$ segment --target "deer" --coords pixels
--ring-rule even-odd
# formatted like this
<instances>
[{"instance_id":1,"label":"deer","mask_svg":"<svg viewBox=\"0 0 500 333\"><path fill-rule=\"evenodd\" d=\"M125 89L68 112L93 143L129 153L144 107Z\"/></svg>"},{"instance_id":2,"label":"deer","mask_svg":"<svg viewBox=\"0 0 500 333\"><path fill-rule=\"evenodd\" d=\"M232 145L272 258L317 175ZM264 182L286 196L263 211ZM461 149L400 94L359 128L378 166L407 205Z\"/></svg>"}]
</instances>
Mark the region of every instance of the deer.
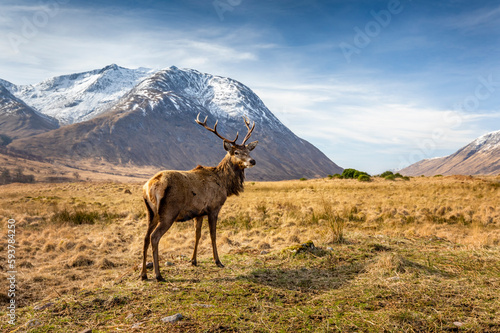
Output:
<instances>
[{"instance_id":1,"label":"deer","mask_svg":"<svg viewBox=\"0 0 500 333\"><path fill-rule=\"evenodd\" d=\"M216 167L208 167L199 165L190 171L165 170L159 172L146 182L143 187L143 197L146 208L148 226L144 240L141 279L147 281L147 270L146 266L147 252L151 243L155 277L158 282L166 282L160 273L158 249L160 239L167 232L174 222L182 222L195 219L195 241L193 254L190 261L192 265L197 266L197 253L203 219L207 215L214 262L219 267L224 267L219 258L216 241L216 227L219 213L227 198L233 195L237 195L244 190L245 169L255 166L256 162L249 154L257 146L258 140L246 144L255 128L255 121L251 127L248 118L243 117L247 132L241 144L237 144L238 131L234 140L229 140L217 132L218 119L212 129L207 124L208 115L202 123L199 113L194 121L223 140L223 148L227 152L225 156Z\"/></svg>"}]
</instances>

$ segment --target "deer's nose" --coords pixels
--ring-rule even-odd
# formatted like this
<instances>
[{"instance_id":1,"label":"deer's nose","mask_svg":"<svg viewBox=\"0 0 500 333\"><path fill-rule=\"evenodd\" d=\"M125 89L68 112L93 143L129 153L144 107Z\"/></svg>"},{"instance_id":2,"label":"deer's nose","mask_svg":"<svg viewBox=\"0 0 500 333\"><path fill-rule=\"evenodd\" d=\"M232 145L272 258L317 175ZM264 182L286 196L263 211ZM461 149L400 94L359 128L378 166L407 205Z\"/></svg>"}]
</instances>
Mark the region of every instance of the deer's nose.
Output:
<instances>
[{"instance_id":1,"label":"deer's nose","mask_svg":"<svg viewBox=\"0 0 500 333\"><path fill-rule=\"evenodd\" d=\"M253 159L251 159L249 163L252 165L255 165L256 163L257 162Z\"/></svg>"}]
</instances>

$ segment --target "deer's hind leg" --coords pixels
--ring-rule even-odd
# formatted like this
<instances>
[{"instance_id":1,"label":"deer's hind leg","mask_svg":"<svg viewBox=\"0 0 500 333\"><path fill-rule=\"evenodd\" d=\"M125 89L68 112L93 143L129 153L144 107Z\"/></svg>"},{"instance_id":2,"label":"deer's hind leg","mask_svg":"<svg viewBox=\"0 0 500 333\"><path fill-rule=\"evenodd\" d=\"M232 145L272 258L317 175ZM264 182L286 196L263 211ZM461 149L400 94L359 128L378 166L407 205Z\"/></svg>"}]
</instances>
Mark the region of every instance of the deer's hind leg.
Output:
<instances>
[{"instance_id":1,"label":"deer's hind leg","mask_svg":"<svg viewBox=\"0 0 500 333\"><path fill-rule=\"evenodd\" d=\"M154 230L151 235L151 244L153 255L153 259L154 269L157 281L161 282L165 282L165 279L161 275L159 265L158 245L161 238L169 229L175 221L176 218L179 212L172 210L168 210L163 200L161 200L159 210L159 221L158 226Z\"/></svg>"},{"instance_id":2,"label":"deer's hind leg","mask_svg":"<svg viewBox=\"0 0 500 333\"><path fill-rule=\"evenodd\" d=\"M201 229L203 220L203 216L199 217L196 217L195 234L195 242L193 255L191 260L191 264L194 266L197 266L197 251L199 242L201 235Z\"/></svg>"},{"instance_id":3,"label":"deer's hind leg","mask_svg":"<svg viewBox=\"0 0 500 333\"><path fill-rule=\"evenodd\" d=\"M144 200L147 211L148 228L146 234L144 238L143 255L143 260L141 274L141 279L146 281L147 277L147 271L146 267L147 255L147 251L149 247L150 243L150 237L158 222L158 219L155 219L155 215L147 200L145 198Z\"/></svg>"}]
</instances>

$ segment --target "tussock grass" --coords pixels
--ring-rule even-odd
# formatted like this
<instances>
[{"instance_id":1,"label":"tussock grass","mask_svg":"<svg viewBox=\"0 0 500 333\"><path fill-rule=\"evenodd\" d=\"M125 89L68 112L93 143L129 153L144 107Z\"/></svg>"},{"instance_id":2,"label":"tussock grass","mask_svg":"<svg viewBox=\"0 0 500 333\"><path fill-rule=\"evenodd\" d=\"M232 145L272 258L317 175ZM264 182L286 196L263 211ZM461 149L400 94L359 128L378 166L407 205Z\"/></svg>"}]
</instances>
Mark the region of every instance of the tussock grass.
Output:
<instances>
[{"instance_id":1,"label":"tussock grass","mask_svg":"<svg viewBox=\"0 0 500 333\"><path fill-rule=\"evenodd\" d=\"M138 279L146 223L139 184L91 183L33 184L26 185L12 184L0 187L0 213L4 228L8 218L16 219L18 266L18 328L35 318L41 322L29 332L66 332L92 328L96 331L200 332L237 331L281 332L356 331L389 332L500 331L500 240L499 177L421 177L402 182L375 178L370 182L330 179L278 182L248 183L244 193L228 200L221 213L218 228L219 253L226 268L220 269L213 264L208 226L204 225L199 250L199 267L192 267L188 262L194 243L194 222L175 223L160 242L160 260L167 283L143 282ZM161 318L181 312L185 318L174 324L164 324ZM292 252L285 249L309 242L314 244L314 250ZM2 331L13 329L7 323L1 323ZM0 266L5 273L6 261L2 256ZM1 302L10 300L3 294Z\"/></svg>"}]
</instances>

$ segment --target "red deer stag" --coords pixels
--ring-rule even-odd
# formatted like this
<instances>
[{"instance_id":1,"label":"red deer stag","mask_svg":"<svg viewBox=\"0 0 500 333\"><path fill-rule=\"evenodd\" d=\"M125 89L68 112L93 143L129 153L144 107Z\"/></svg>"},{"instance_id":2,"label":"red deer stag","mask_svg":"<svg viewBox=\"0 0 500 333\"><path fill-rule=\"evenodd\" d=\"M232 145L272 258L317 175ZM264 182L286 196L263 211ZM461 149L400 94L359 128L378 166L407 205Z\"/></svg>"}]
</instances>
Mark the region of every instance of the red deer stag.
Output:
<instances>
[{"instance_id":1,"label":"red deer stag","mask_svg":"<svg viewBox=\"0 0 500 333\"><path fill-rule=\"evenodd\" d=\"M157 281L165 281L160 272L158 257L158 245L161 238L168 230L174 222L181 222L196 218L195 242L193 255L191 261L192 265L197 266L197 250L201 233L203 217L207 215L215 264L220 267L224 267L219 258L216 243L216 226L219 213L228 196L237 195L243 190L244 170L255 165L255 160L251 158L250 153L257 145L258 140L245 145L255 127L255 121L251 128L249 121L244 117L244 121L248 131L241 145L237 144L238 132L234 140L229 140L220 135L217 131L217 121L212 129L206 125L207 117L202 123L197 115L196 122L223 140L223 146L227 153L217 167L210 167L198 166L194 169L189 171L174 171L168 170L159 172L143 185L143 197L147 209L148 227L144 240L142 269L141 276L143 280L147 279L146 261L148 248L150 243L152 248L154 268Z\"/></svg>"}]
</instances>

